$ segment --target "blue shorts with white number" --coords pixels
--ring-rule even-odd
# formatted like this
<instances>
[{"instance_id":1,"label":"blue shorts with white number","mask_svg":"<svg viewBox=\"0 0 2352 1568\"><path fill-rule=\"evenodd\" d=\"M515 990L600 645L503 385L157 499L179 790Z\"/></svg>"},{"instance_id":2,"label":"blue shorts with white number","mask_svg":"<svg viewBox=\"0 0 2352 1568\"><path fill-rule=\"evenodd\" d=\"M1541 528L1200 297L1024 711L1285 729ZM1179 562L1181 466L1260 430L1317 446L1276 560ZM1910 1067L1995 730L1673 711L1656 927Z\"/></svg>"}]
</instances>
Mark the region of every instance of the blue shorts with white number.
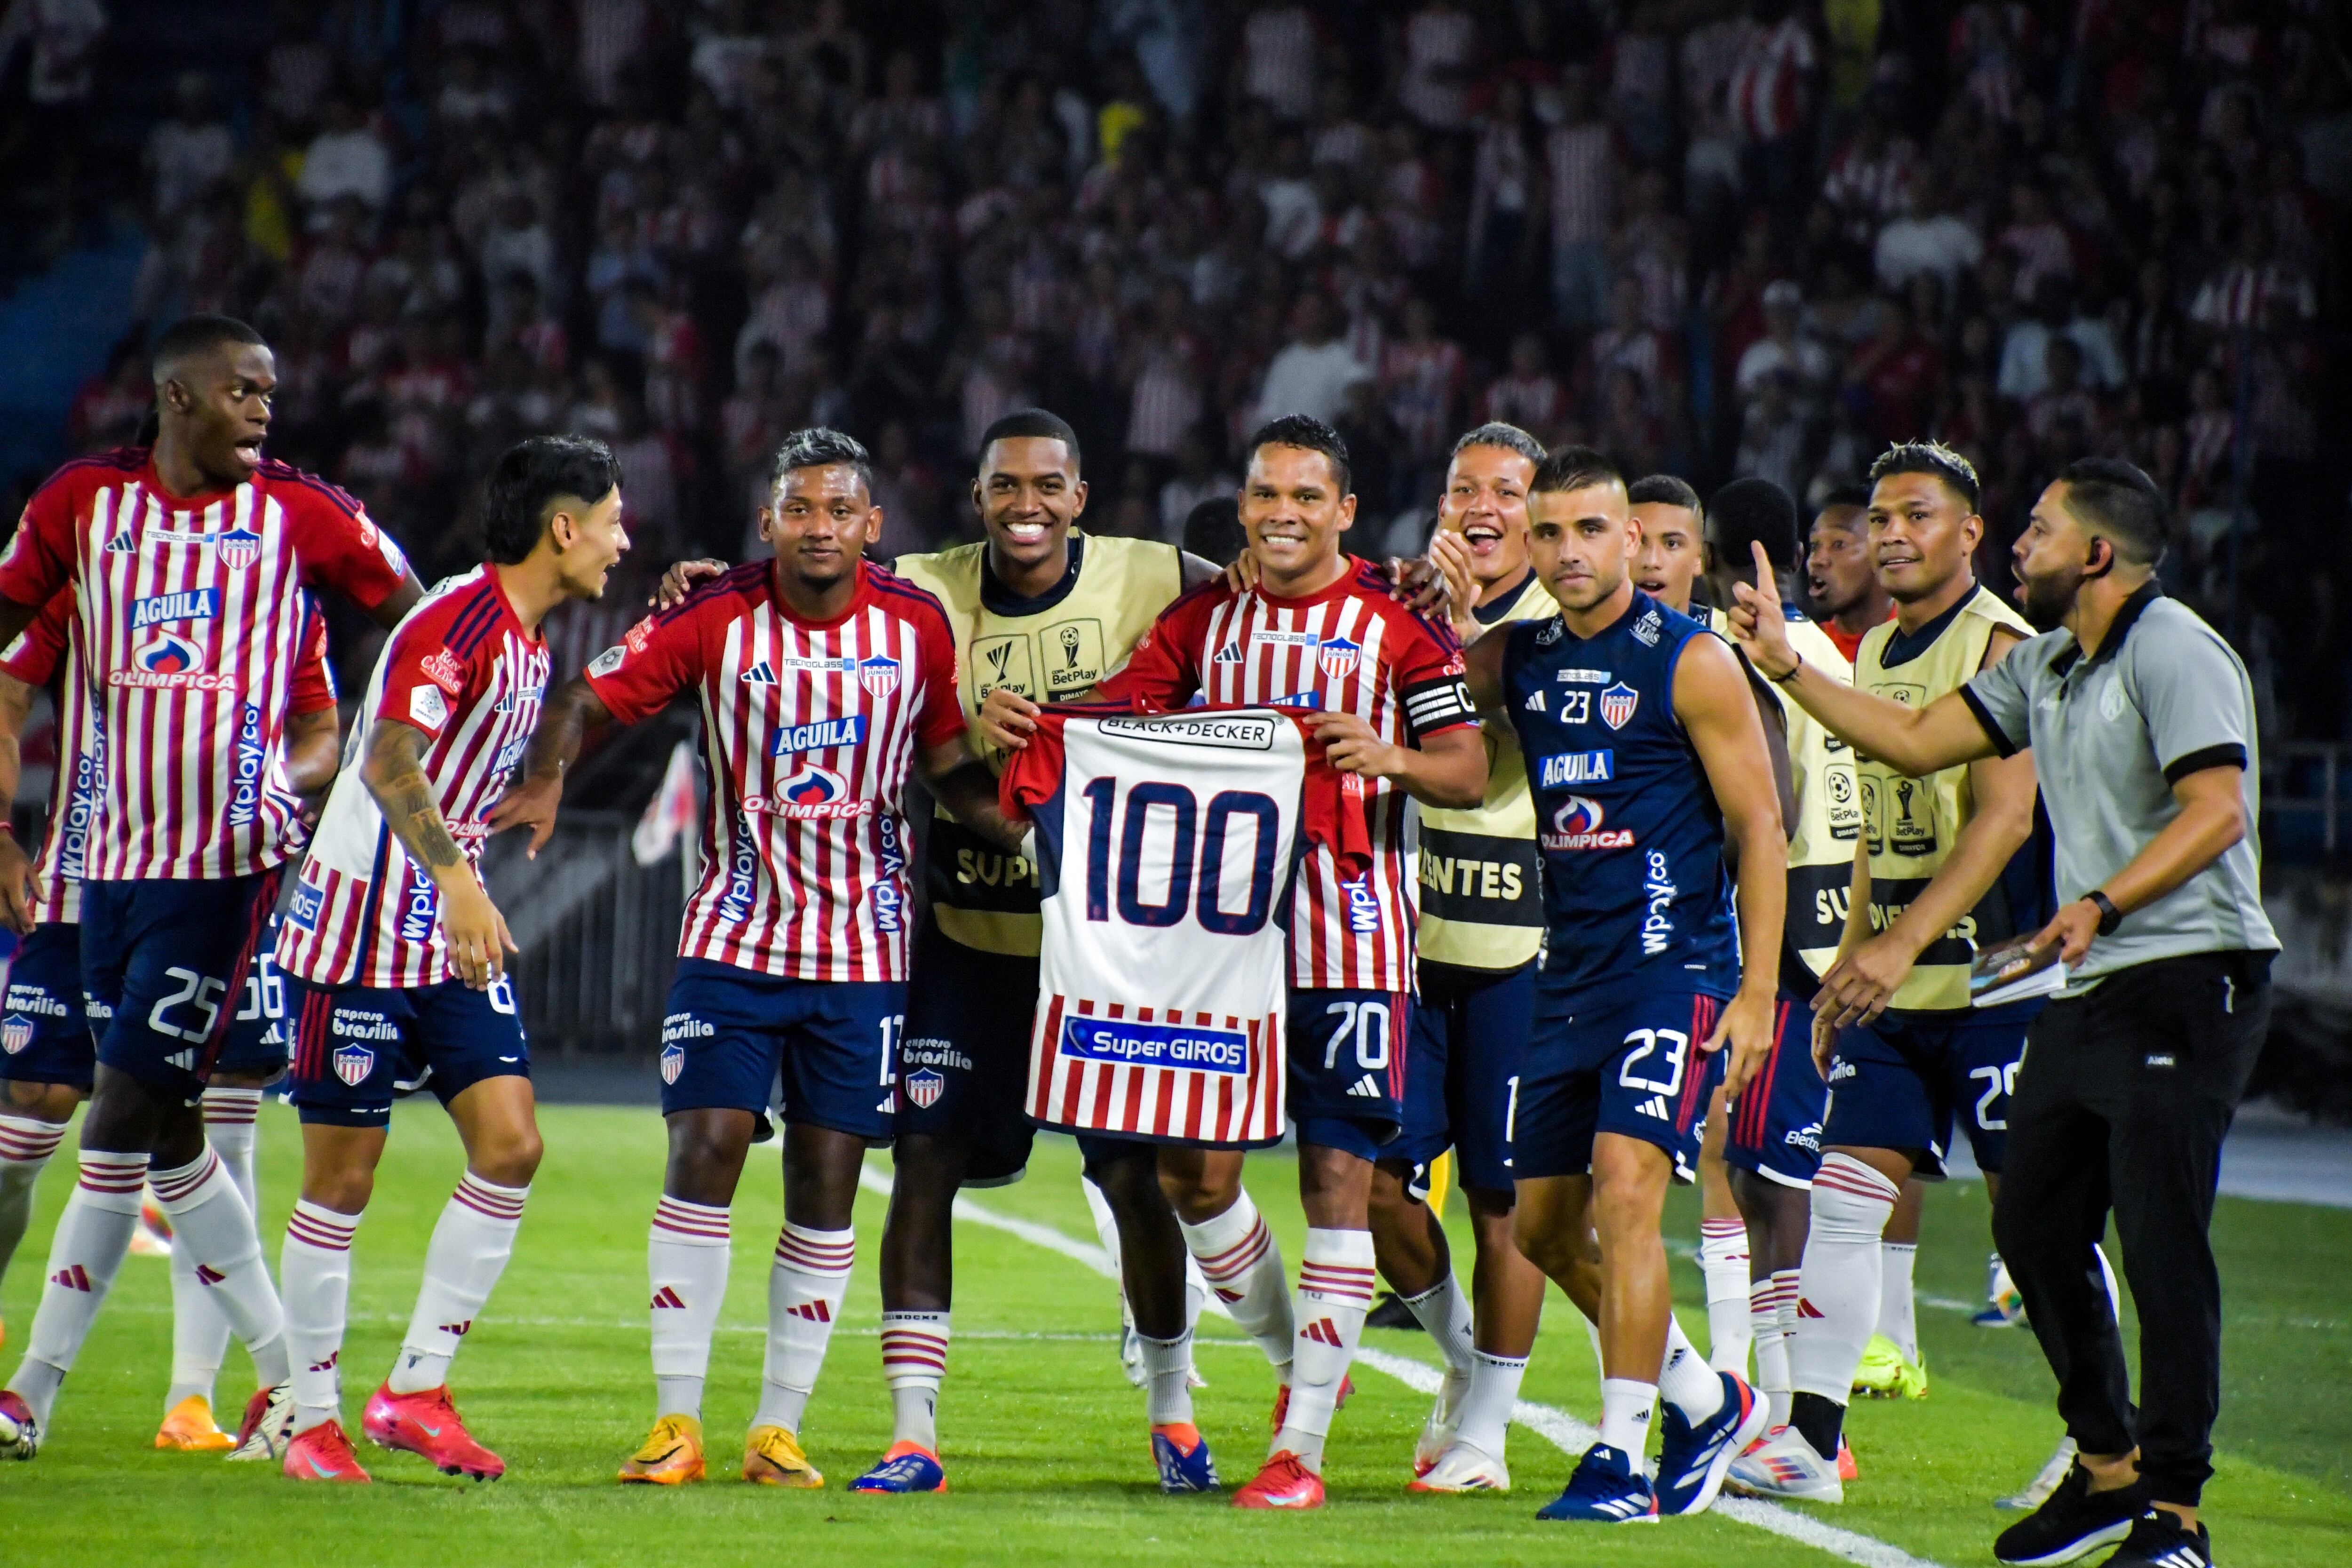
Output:
<instances>
[{"instance_id":1,"label":"blue shorts with white number","mask_svg":"<svg viewBox=\"0 0 2352 1568\"><path fill-rule=\"evenodd\" d=\"M1420 991L1412 1008L1402 1131L1381 1152L1381 1159L1425 1167L1450 1147L1455 1152L1459 1182L1465 1187L1510 1194L1514 1182L1513 1124L1519 1078L1532 1022L1535 988L1535 962L1504 971L1463 968L1423 960L1419 966Z\"/></svg>"},{"instance_id":2,"label":"blue shorts with white number","mask_svg":"<svg viewBox=\"0 0 2352 1568\"><path fill-rule=\"evenodd\" d=\"M786 1123L805 1123L887 1143L892 1137L898 1038L903 1025L908 985L902 982L816 982L766 975L713 960L680 959L663 1017L660 1058L663 1113L715 1107L744 1110L764 1118L781 1071L781 1111Z\"/></svg>"},{"instance_id":3,"label":"blue shorts with white number","mask_svg":"<svg viewBox=\"0 0 2352 1568\"><path fill-rule=\"evenodd\" d=\"M1783 989L1776 1002L1776 1027L1772 1053L1729 1110L1725 1146L1726 1163L1790 1187L1809 1188L1819 1165L1822 1137L1828 1091L1811 1056L1812 1013L1807 1001Z\"/></svg>"},{"instance_id":4,"label":"blue shorts with white number","mask_svg":"<svg viewBox=\"0 0 2352 1568\"><path fill-rule=\"evenodd\" d=\"M1708 1099L1723 1070L1722 1053L1706 1054L1699 1048L1714 1029L1724 998L1695 988L1672 987L1590 1011L1571 1011L1573 998L1538 994L1535 1023L1522 1069L1514 1152L1516 1175L1521 1180L1589 1173L1594 1136L1603 1131L1651 1142L1669 1154L1678 1181L1694 1179Z\"/></svg>"},{"instance_id":5,"label":"blue shorts with white number","mask_svg":"<svg viewBox=\"0 0 2352 1568\"><path fill-rule=\"evenodd\" d=\"M1406 994L1359 989L1293 989L1287 999L1287 1108L1300 1143L1339 1149L1370 1161L1383 1158L1402 1124L1405 1065L1412 1004Z\"/></svg>"},{"instance_id":6,"label":"blue shorts with white number","mask_svg":"<svg viewBox=\"0 0 2352 1568\"><path fill-rule=\"evenodd\" d=\"M290 1051L289 1032L286 1025L285 982L273 962L278 933L278 916L271 914L263 943L254 955L244 987L214 1068L215 1072L271 1076L288 1068Z\"/></svg>"},{"instance_id":7,"label":"blue shorts with white number","mask_svg":"<svg viewBox=\"0 0 2352 1568\"><path fill-rule=\"evenodd\" d=\"M1925 1180L1942 1180L1956 1116L1965 1129L1979 1169L1998 1173L2005 1160L2008 1100L2024 1048L2027 1029L2042 1004L2037 1000L2005 1007L1944 1015L1885 1013L1870 1024L1841 1032L1832 1059L1822 1145L1913 1151L1916 1173Z\"/></svg>"},{"instance_id":8,"label":"blue shorts with white number","mask_svg":"<svg viewBox=\"0 0 2352 1568\"><path fill-rule=\"evenodd\" d=\"M77 923L50 923L38 926L20 942L8 967L5 1013L0 1013L0 1079L71 1086L87 1092L93 1085L96 1047L80 980L80 929Z\"/></svg>"},{"instance_id":9,"label":"blue shorts with white number","mask_svg":"<svg viewBox=\"0 0 2352 1568\"><path fill-rule=\"evenodd\" d=\"M273 869L225 879L87 881L82 886L81 984L89 1000L99 1061L166 1094L194 1102L214 1066L276 901L280 876Z\"/></svg>"},{"instance_id":10,"label":"blue shorts with white number","mask_svg":"<svg viewBox=\"0 0 2352 1568\"><path fill-rule=\"evenodd\" d=\"M294 1012L296 1045L289 1090L303 1122L357 1127L384 1127L396 1096L430 1088L445 1106L466 1089L484 1080L503 1076L529 1077L528 1048L509 984L502 981L481 992L455 980L411 988L321 987L290 976L286 981Z\"/></svg>"}]
</instances>

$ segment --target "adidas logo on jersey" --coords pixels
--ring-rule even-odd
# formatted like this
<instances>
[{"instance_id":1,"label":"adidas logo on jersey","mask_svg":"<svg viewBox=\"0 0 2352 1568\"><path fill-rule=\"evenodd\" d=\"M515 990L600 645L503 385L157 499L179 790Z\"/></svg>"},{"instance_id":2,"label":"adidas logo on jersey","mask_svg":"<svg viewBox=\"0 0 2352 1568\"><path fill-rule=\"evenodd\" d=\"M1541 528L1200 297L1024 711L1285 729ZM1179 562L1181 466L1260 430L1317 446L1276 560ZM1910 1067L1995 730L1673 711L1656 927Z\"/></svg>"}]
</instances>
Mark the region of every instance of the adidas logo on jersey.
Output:
<instances>
[{"instance_id":1,"label":"adidas logo on jersey","mask_svg":"<svg viewBox=\"0 0 2352 1568\"><path fill-rule=\"evenodd\" d=\"M1381 1091L1373 1077L1367 1072L1346 1090L1349 1097L1382 1098Z\"/></svg>"},{"instance_id":2,"label":"adidas logo on jersey","mask_svg":"<svg viewBox=\"0 0 2352 1568\"><path fill-rule=\"evenodd\" d=\"M1540 713L1546 713L1545 694L1538 690L1530 693L1523 705L1526 710Z\"/></svg>"},{"instance_id":3,"label":"adidas logo on jersey","mask_svg":"<svg viewBox=\"0 0 2352 1568\"><path fill-rule=\"evenodd\" d=\"M787 1314L810 1321L821 1323L829 1323L833 1321L826 1302L821 1299L791 1306L786 1309Z\"/></svg>"},{"instance_id":4,"label":"adidas logo on jersey","mask_svg":"<svg viewBox=\"0 0 2352 1568\"><path fill-rule=\"evenodd\" d=\"M1662 1095L1654 1095L1637 1105L1636 1109L1639 1113L1667 1121L1672 1118Z\"/></svg>"},{"instance_id":5,"label":"adidas logo on jersey","mask_svg":"<svg viewBox=\"0 0 2352 1568\"><path fill-rule=\"evenodd\" d=\"M776 685L776 678L767 659L763 658L741 673L740 679L743 683L760 685Z\"/></svg>"},{"instance_id":6,"label":"adidas logo on jersey","mask_svg":"<svg viewBox=\"0 0 2352 1568\"><path fill-rule=\"evenodd\" d=\"M1212 663L1219 665L1235 665L1244 662L1244 657L1240 644L1229 642L1221 647L1212 658Z\"/></svg>"},{"instance_id":7,"label":"adidas logo on jersey","mask_svg":"<svg viewBox=\"0 0 2352 1568\"><path fill-rule=\"evenodd\" d=\"M94 1288L83 1265L78 1263L70 1265L49 1277L49 1282L68 1289L88 1292L93 1292Z\"/></svg>"},{"instance_id":8,"label":"adidas logo on jersey","mask_svg":"<svg viewBox=\"0 0 2352 1568\"><path fill-rule=\"evenodd\" d=\"M103 547L108 553L135 553L136 544L128 530L121 530L113 534Z\"/></svg>"},{"instance_id":9,"label":"adidas logo on jersey","mask_svg":"<svg viewBox=\"0 0 2352 1568\"><path fill-rule=\"evenodd\" d=\"M198 1054L194 1048L169 1054L165 1058L168 1065L184 1071L193 1072L195 1068Z\"/></svg>"}]
</instances>

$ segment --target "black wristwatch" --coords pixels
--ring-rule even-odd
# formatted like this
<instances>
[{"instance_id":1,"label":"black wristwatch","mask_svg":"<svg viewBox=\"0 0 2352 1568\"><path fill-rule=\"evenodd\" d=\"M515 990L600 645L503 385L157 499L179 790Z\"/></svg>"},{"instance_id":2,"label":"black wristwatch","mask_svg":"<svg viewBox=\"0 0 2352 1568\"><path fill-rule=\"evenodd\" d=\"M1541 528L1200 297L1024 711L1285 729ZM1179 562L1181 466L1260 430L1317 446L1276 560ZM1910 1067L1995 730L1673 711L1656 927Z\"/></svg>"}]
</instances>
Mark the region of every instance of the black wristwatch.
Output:
<instances>
[{"instance_id":1,"label":"black wristwatch","mask_svg":"<svg viewBox=\"0 0 2352 1568\"><path fill-rule=\"evenodd\" d=\"M2123 913L2108 896L2102 891L2095 889L2084 896L2084 900L2093 903L2101 913L2096 930L2100 936L2113 935L2124 917Z\"/></svg>"}]
</instances>

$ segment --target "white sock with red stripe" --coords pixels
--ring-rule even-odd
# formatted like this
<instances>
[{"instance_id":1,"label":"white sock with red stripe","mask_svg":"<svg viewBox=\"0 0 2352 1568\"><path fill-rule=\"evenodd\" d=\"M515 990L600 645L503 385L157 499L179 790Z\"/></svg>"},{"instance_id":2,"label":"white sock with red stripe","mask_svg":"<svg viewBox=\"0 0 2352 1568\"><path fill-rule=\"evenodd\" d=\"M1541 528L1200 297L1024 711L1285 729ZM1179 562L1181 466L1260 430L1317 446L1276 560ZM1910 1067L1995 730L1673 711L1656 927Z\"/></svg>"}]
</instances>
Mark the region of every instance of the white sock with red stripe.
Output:
<instances>
[{"instance_id":1,"label":"white sock with red stripe","mask_svg":"<svg viewBox=\"0 0 2352 1568\"><path fill-rule=\"evenodd\" d=\"M282 1307L265 1265L250 1211L219 1157L208 1146L195 1161L176 1169L151 1173L151 1184L173 1225L174 1256L185 1248L194 1254L195 1275L253 1358L257 1383L267 1389L286 1383L289 1372Z\"/></svg>"},{"instance_id":2,"label":"white sock with red stripe","mask_svg":"<svg viewBox=\"0 0 2352 1568\"><path fill-rule=\"evenodd\" d=\"M1180 1229L1210 1289L1225 1304L1234 1321L1259 1344L1283 1381L1289 1381L1294 1335L1292 1304L1278 1246L1246 1191L1227 1211L1198 1225L1180 1222Z\"/></svg>"},{"instance_id":3,"label":"white sock with red stripe","mask_svg":"<svg viewBox=\"0 0 2352 1568\"><path fill-rule=\"evenodd\" d=\"M1785 1278L1792 1293L1796 1275L1791 1271L1752 1282L1750 1289L1750 1318L1758 1390L1766 1398L1769 1411L1768 1430L1787 1424L1790 1397L1790 1373L1786 1342L1780 1313L1780 1286Z\"/></svg>"},{"instance_id":4,"label":"white sock with red stripe","mask_svg":"<svg viewBox=\"0 0 2352 1568\"><path fill-rule=\"evenodd\" d=\"M1845 1154L1825 1154L1811 1188L1810 1229L1801 1270L1797 1322L1790 1351L1793 1390L1826 1397L1843 1407L1851 1398L1853 1378L1876 1324L1881 1303L1882 1236L1900 1193L1895 1184L1872 1167Z\"/></svg>"},{"instance_id":5,"label":"white sock with red stripe","mask_svg":"<svg viewBox=\"0 0 2352 1568\"><path fill-rule=\"evenodd\" d=\"M1801 1271L1796 1269L1776 1271L1772 1277L1774 1288L1774 1309L1780 1330L1781 1355L1783 1359L1783 1391L1778 1415L1771 1425L1783 1426L1788 1424L1793 1390L1793 1355L1795 1348L1801 1291Z\"/></svg>"},{"instance_id":6,"label":"white sock with red stripe","mask_svg":"<svg viewBox=\"0 0 2352 1568\"><path fill-rule=\"evenodd\" d=\"M1666 1348L1658 1380L1658 1391L1694 1426L1714 1416L1723 1405L1724 1390L1718 1372L1699 1352L1670 1310L1667 1322Z\"/></svg>"},{"instance_id":7,"label":"white sock with red stripe","mask_svg":"<svg viewBox=\"0 0 2352 1568\"><path fill-rule=\"evenodd\" d=\"M804 1409L821 1369L845 1294L855 1254L855 1230L815 1230L785 1222L779 1236L769 1285L769 1329L762 1392L754 1426L777 1425L797 1436Z\"/></svg>"},{"instance_id":8,"label":"white sock with red stripe","mask_svg":"<svg viewBox=\"0 0 2352 1568\"><path fill-rule=\"evenodd\" d=\"M307 1200L297 1200L281 1248L279 1273L284 1300L293 1397L297 1407L292 1429L299 1433L340 1417L340 1352L346 1331L352 1242L362 1216L340 1213Z\"/></svg>"},{"instance_id":9,"label":"white sock with red stripe","mask_svg":"<svg viewBox=\"0 0 2352 1568\"><path fill-rule=\"evenodd\" d=\"M72 1365L122 1260L138 1221L149 1155L84 1150L79 1154L79 1177L61 1214L54 1234L41 1300L27 1341L26 1354L6 1387L24 1397L43 1426L47 1426L57 1389Z\"/></svg>"},{"instance_id":10,"label":"white sock with red stripe","mask_svg":"<svg viewBox=\"0 0 2352 1568\"><path fill-rule=\"evenodd\" d=\"M228 1321L197 1278L194 1260L184 1249L174 1248L171 1264L174 1311L173 1378L166 1398L167 1411L193 1394L210 1399L232 1335ZM257 1205L254 1169L257 1114L264 1092L258 1089L216 1086L205 1089L200 1102L205 1136L257 1224Z\"/></svg>"},{"instance_id":11,"label":"white sock with red stripe","mask_svg":"<svg viewBox=\"0 0 2352 1568\"><path fill-rule=\"evenodd\" d=\"M1303 1252L1295 1314L1298 1326L1293 1340L1290 1392L1286 1415L1269 1451L1295 1453L1306 1467L1319 1473L1326 1436L1371 1302L1376 1277L1374 1247L1370 1231L1309 1228Z\"/></svg>"},{"instance_id":12,"label":"white sock with red stripe","mask_svg":"<svg viewBox=\"0 0 2352 1568\"><path fill-rule=\"evenodd\" d=\"M62 1140L67 1126L26 1117L0 1114L0 1279L5 1279L7 1267L28 1226L38 1176Z\"/></svg>"},{"instance_id":13,"label":"white sock with red stripe","mask_svg":"<svg viewBox=\"0 0 2352 1568\"><path fill-rule=\"evenodd\" d=\"M663 1194L653 1220L649 1243L651 1349L657 1396L656 1415L681 1415L698 1418L713 1331L727 1288L731 1246L729 1209L699 1205Z\"/></svg>"},{"instance_id":14,"label":"white sock with red stripe","mask_svg":"<svg viewBox=\"0 0 2352 1568\"><path fill-rule=\"evenodd\" d=\"M930 1453L937 1454L936 1407L942 1383L950 1330L950 1313L944 1311L887 1311L882 1315L880 1331L883 1370L894 1407L893 1446L912 1442Z\"/></svg>"},{"instance_id":15,"label":"white sock with red stripe","mask_svg":"<svg viewBox=\"0 0 2352 1568\"><path fill-rule=\"evenodd\" d=\"M1876 1331L1893 1342L1907 1361L1917 1363L1919 1354L1913 1285L1917 1245L1880 1242L1882 1270Z\"/></svg>"},{"instance_id":16,"label":"white sock with red stripe","mask_svg":"<svg viewBox=\"0 0 2352 1568\"><path fill-rule=\"evenodd\" d=\"M417 1302L386 1386L395 1394L419 1393L445 1385L451 1359L488 1300L511 1256L530 1187L508 1187L489 1181L466 1171L437 1221L430 1242Z\"/></svg>"},{"instance_id":17,"label":"white sock with red stripe","mask_svg":"<svg viewBox=\"0 0 2352 1568\"><path fill-rule=\"evenodd\" d=\"M1747 1375L1751 1332L1749 1321L1749 1247L1744 1220L1734 1218L1701 1218L1700 1260L1705 1284L1710 1335L1708 1363L1717 1370Z\"/></svg>"}]
</instances>

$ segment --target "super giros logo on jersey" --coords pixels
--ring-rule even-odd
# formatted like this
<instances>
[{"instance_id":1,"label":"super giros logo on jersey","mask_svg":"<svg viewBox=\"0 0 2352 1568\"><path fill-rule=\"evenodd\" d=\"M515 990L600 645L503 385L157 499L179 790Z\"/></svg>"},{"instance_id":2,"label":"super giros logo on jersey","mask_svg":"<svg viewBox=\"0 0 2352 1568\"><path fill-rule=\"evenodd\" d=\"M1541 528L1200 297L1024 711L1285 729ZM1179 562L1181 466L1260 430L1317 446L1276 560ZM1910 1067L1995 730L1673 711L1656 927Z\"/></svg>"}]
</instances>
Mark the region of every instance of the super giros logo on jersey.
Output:
<instances>
[{"instance_id":1,"label":"super giros logo on jersey","mask_svg":"<svg viewBox=\"0 0 2352 1568\"><path fill-rule=\"evenodd\" d=\"M1545 851L1560 852L1633 847L1635 837L1629 828L1604 829L1604 809L1598 802L1585 796L1570 795L1552 815L1549 830L1539 836L1540 846Z\"/></svg>"},{"instance_id":2,"label":"super giros logo on jersey","mask_svg":"<svg viewBox=\"0 0 2352 1568\"><path fill-rule=\"evenodd\" d=\"M233 791L227 816L232 825L250 824L257 812L267 760L262 730L262 711L258 705L248 703L242 708L233 758Z\"/></svg>"}]
</instances>

